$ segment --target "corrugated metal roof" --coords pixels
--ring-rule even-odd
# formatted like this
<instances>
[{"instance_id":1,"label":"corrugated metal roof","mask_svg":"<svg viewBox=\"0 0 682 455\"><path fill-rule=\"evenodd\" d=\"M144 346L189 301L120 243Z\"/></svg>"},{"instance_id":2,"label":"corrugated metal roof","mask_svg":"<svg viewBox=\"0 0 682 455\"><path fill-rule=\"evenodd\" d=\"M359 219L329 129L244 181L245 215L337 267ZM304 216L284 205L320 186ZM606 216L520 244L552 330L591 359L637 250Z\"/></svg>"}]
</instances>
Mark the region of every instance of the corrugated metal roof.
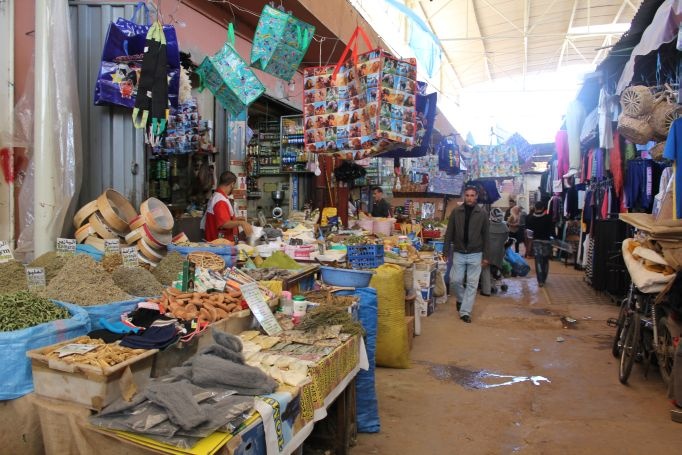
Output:
<instances>
[{"instance_id":1,"label":"corrugated metal roof","mask_svg":"<svg viewBox=\"0 0 682 455\"><path fill-rule=\"evenodd\" d=\"M406 4L422 14L440 39L443 48L445 64L452 67L462 87L496 79L541 72L551 72L572 64L598 64L608 53L609 47L618 41L624 30L613 32L613 24L629 24L642 1L640 0L407 0ZM603 30L606 25L612 30Z\"/></svg>"}]
</instances>

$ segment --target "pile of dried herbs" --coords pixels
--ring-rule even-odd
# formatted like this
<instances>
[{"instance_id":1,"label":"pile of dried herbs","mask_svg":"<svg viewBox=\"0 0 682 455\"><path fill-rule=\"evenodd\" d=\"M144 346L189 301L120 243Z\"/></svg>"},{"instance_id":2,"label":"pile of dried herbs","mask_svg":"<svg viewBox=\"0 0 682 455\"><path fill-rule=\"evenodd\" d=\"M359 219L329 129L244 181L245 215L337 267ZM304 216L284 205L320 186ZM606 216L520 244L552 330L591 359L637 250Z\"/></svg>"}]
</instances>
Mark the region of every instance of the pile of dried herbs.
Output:
<instances>
[{"instance_id":1,"label":"pile of dried herbs","mask_svg":"<svg viewBox=\"0 0 682 455\"><path fill-rule=\"evenodd\" d=\"M44 323L60 319L67 319L72 317L67 309L56 304L47 299L26 291L20 291L0 295L0 332L6 332L13 331L35 326Z\"/></svg>"},{"instance_id":2,"label":"pile of dried herbs","mask_svg":"<svg viewBox=\"0 0 682 455\"><path fill-rule=\"evenodd\" d=\"M271 268L291 270L299 269L303 267L292 258L285 253L281 251L275 251L258 266L260 268Z\"/></svg>"},{"instance_id":3,"label":"pile of dried herbs","mask_svg":"<svg viewBox=\"0 0 682 455\"><path fill-rule=\"evenodd\" d=\"M46 283L47 285L59 272L62 268L65 262L65 257L58 255L55 251L50 251L33 260L29 265L29 267L41 267L45 269Z\"/></svg>"},{"instance_id":4,"label":"pile of dried herbs","mask_svg":"<svg viewBox=\"0 0 682 455\"><path fill-rule=\"evenodd\" d=\"M178 274L182 272L184 259L183 256L176 252L170 252L162 259L152 272L153 274L160 283L166 286L170 286L177 278Z\"/></svg>"},{"instance_id":5,"label":"pile of dried herbs","mask_svg":"<svg viewBox=\"0 0 682 455\"><path fill-rule=\"evenodd\" d=\"M154 275L146 269L139 267L130 268L126 267L118 267L112 272L112 277L117 286L129 294L135 296L146 297L155 296L159 296L166 287L157 281Z\"/></svg>"},{"instance_id":6,"label":"pile of dried herbs","mask_svg":"<svg viewBox=\"0 0 682 455\"><path fill-rule=\"evenodd\" d=\"M353 335L364 335L364 329L359 321L354 321L346 309L341 309L334 306L321 304L307 312L298 327L305 331L310 331L320 327L336 325L342 325L342 333L347 333Z\"/></svg>"},{"instance_id":7,"label":"pile of dried herbs","mask_svg":"<svg viewBox=\"0 0 682 455\"><path fill-rule=\"evenodd\" d=\"M120 301L130 300L131 296L117 286L110 275L93 259L86 255L76 255L67 258L66 262L61 270L49 284L44 292L44 296L53 299L85 306L96 305Z\"/></svg>"},{"instance_id":8,"label":"pile of dried herbs","mask_svg":"<svg viewBox=\"0 0 682 455\"><path fill-rule=\"evenodd\" d=\"M20 262L13 260L4 263L0 263L0 294L6 293L10 293L28 289L26 274L24 266Z\"/></svg>"},{"instance_id":9,"label":"pile of dried herbs","mask_svg":"<svg viewBox=\"0 0 682 455\"><path fill-rule=\"evenodd\" d=\"M122 265L123 263L122 255L119 253L114 254L110 254L105 256L101 262L102 267L108 272L112 272L118 267Z\"/></svg>"}]
</instances>

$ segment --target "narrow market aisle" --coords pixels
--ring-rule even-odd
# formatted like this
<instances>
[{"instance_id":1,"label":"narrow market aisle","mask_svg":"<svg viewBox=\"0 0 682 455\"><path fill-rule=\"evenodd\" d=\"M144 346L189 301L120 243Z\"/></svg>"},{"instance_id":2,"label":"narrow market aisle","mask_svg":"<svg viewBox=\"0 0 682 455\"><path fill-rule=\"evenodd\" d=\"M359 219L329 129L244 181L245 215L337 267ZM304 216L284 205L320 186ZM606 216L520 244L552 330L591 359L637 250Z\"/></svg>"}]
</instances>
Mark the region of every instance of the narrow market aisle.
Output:
<instances>
[{"instance_id":1,"label":"narrow market aisle","mask_svg":"<svg viewBox=\"0 0 682 455\"><path fill-rule=\"evenodd\" d=\"M635 364L628 387L618 382L618 365L610 350L614 329L607 326L606 319L617 316L617 308L605 295L595 293L583 280L583 273L552 260L546 287L538 288L532 272L528 277L504 279L510 288L506 293L491 297L477 296L472 325L459 320L452 297L431 316L422 320L422 335L415 338L411 354L412 368L405 370L377 368L377 387L382 431L377 434L360 434L351 454L498 454L513 453L546 454L675 453L682 449L682 425L670 421L665 388L657 370L651 368L647 379L641 366ZM576 323L566 323L565 317L576 319Z\"/></svg>"}]
</instances>

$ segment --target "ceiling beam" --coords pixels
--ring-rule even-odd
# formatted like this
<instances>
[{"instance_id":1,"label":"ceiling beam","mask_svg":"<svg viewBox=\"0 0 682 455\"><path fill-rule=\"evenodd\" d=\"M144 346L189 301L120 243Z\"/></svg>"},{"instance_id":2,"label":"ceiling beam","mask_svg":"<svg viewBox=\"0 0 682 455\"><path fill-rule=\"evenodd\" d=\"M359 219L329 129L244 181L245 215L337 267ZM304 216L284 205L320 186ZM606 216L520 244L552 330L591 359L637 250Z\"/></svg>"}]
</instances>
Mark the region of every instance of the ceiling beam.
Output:
<instances>
[{"instance_id":1,"label":"ceiling beam","mask_svg":"<svg viewBox=\"0 0 682 455\"><path fill-rule=\"evenodd\" d=\"M600 47L599 48L597 53L594 58L592 63L595 64L599 61L603 53L606 53L605 45L610 44L612 35L608 34L610 35L605 36ZM624 0L612 22L612 24L618 23L620 17L624 11L626 6L629 2L629 0Z\"/></svg>"},{"instance_id":2,"label":"ceiling beam","mask_svg":"<svg viewBox=\"0 0 682 455\"><path fill-rule=\"evenodd\" d=\"M530 29L528 33L532 33L532 32L539 24L543 23L547 15L550 11L553 11L555 3L557 2L557 0L553 0L544 11L539 18L536 19L533 25Z\"/></svg>"},{"instance_id":3,"label":"ceiling beam","mask_svg":"<svg viewBox=\"0 0 682 455\"><path fill-rule=\"evenodd\" d=\"M485 40L480 43L482 44L484 53L483 58L483 62L488 81L492 81L492 73L490 67L489 55ZM478 15L476 6L473 0L467 0L470 4L470 9L473 10L474 18L475 23L478 30L478 35L482 37L481 26Z\"/></svg>"},{"instance_id":4,"label":"ceiling beam","mask_svg":"<svg viewBox=\"0 0 682 455\"><path fill-rule=\"evenodd\" d=\"M444 48L442 42L441 44L440 39L438 44L444 58L451 64L451 69L455 79L456 84L458 85L458 89L462 89L463 85L454 65L452 65L452 61L449 55ZM431 20L433 15L429 16L426 11L421 1L419 0L418 2L422 12L432 33L436 36L436 32Z\"/></svg>"},{"instance_id":5,"label":"ceiling beam","mask_svg":"<svg viewBox=\"0 0 682 455\"><path fill-rule=\"evenodd\" d=\"M563 58L567 49L567 45L570 40L568 36L568 33L572 27L575 17L578 1L579 0L574 0L572 11L569 21L567 29L566 36L562 45L558 61L557 68L558 72L561 68Z\"/></svg>"},{"instance_id":6,"label":"ceiling beam","mask_svg":"<svg viewBox=\"0 0 682 455\"><path fill-rule=\"evenodd\" d=\"M522 30L507 17L507 16L494 6L487 0L482 0L482 1L503 19L522 35L523 35L523 30Z\"/></svg>"},{"instance_id":7,"label":"ceiling beam","mask_svg":"<svg viewBox=\"0 0 682 455\"><path fill-rule=\"evenodd\" d=\"M524 4L524 11L523 46L523 57L522 80L522 86L525 91L525 86L528 63L528 37L530 17L530 0L522 0Z\"/></svg>"}]
</instances>

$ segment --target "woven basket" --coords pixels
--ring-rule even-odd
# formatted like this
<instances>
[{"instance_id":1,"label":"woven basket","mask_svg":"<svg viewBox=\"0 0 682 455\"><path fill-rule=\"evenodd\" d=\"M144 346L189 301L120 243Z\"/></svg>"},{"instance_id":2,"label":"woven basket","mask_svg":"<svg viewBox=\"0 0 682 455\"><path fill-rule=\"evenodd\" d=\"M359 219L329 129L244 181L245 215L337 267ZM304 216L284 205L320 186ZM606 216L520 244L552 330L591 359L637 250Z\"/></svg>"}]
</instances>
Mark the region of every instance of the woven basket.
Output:
<instances>
[{"instance_id":1,"label":"woven basket","mask_svg":"<svg viewBox=\"0 0 682 455\"><path fill-rule=\"evenodd\" d=\"M225 269L225 262L219 255L209 252L193 252L188 255L188 260L193 263L202 268L217 271L221 271Z\"/></svg>"},{"instance_id":2,"label":"woven basket","mask_svg":"<svg viewBox=\"0 0 682 455\"><path fill-rule=\"evenodd\" d=\"M646 144L653 137L654 131L652 127L648 122L647 119L640 119L631 117L624 114L621 114L618 121L618 131L627 139L636 144Z\"/></svg>"},{"instance_id":3,"label":"woven basket","mask_svg":"<svg viewBox=\"0 0 682 455\"><path fill-rule=\"evenodd\" d=\"M649 153L654 160L657 161L661 161L663 158L663 154L665 147L666 142L665 141L657 143L654 147L652 147L649 151Z\"/></svg>"},{"instance_id":4,"label":"woven basket","mask_svg":"<svg viewBox=\"0 0 682 455\"><path fill-rule=\"evenodd\" d=\"M620 99L620 103L624 114L631 117L642 117L648 115L654 107L654 98L649 88L645 86L639 86L633 86L629 87L622 92Z\"/></svg>"},{"instance_id":5,"label":"woven basket","mask_svg":"<svg viewBox=\"0 0 682 455\"><path fill-rule=\"evenodd\" d=\"M651 115L649 119L649 123L652 127L655 133L663 137L667 137L671 125L679 116L679 106L669 100L668 96L663 96L656 104L652 111Z\"/></svg>"}]
</instances>

